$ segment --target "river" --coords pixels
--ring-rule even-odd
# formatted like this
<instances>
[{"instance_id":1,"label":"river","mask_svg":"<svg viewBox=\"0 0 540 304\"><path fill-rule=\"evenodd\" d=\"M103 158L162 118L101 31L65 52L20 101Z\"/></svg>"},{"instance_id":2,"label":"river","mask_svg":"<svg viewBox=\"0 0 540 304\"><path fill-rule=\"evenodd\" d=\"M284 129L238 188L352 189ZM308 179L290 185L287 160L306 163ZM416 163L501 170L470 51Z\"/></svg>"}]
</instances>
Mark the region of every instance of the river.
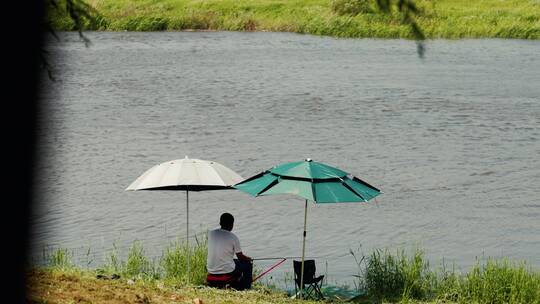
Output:
<instances>
[{"instance_id":1,"label":"river","mask_svg":"<svg viewBox=\"0 0 540 304\"><path fill-rule=\"evenodd\" d=\"M132 33L87 33L92 45L86 48L75 33L60 33L60 40L49 45L56 82L46 80L38 150L41 157L35 184L39 207L32 216L34 260L40 257L44 246L70 248L78 264L101 264L114 246L123 251L139 239L149 257L158 258L170 242L185 235L185 194L181 192L127 192L123 190L143 172L157 163L187 157L219 161L246 178L280 163L308 158L342 168L379 188L385 193L365 204L309 204L306 255L317 257L318 272L327 273L331 281L347 282L357 270L350 251L369 253L375 248L423 248L434 266L443 260L465 270L479 258L504 256L540 265L540 41L504 40L436 40L427 42L426 58L418 58L414 42L402 40L340 39L285 33L189 32ZM252 197L237 191L211 191L190 194L190 220L192 234L216 227L221 213L230 212L236 217L235 230L245 253L251 256L295 256L301 253L304 200L291 196ZM276 277L292 271L292 261L275 272Z\"/></svg>"}]
</instances>

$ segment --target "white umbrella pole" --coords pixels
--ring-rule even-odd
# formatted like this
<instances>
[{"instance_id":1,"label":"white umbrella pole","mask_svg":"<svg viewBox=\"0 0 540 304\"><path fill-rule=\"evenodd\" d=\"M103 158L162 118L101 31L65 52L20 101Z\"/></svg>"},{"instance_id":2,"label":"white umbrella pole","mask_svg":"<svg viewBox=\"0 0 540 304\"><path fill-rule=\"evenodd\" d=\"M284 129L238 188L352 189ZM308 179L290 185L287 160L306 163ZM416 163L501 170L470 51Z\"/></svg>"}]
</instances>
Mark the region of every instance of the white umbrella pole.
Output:
<instances>
[{"instance_id":1,"label":"white umbrella pole","mask_svg":"<svg viewBox=\"0 0 540 304\"><path fill-rule=\"evenodd\" d=\"M302 251L301 270L300 290L300 299L303 299L303 292L304 272L304 267L305 247L306 233L307 213L307 198L305 201L305 205L304 224L303 240Z\"/></svg>"},{"instance_id":2,"label":"white umbrella pole","mask_svg":"<svg viewBox=\"0 0 540 304\"><path fill-rule=\"evenodd\" d=\"M190 256L189 237L189 192L190 191L186 190L186 235L187 255L187 281L189 285L190 279Z\"/></svg>"}]
</instances>

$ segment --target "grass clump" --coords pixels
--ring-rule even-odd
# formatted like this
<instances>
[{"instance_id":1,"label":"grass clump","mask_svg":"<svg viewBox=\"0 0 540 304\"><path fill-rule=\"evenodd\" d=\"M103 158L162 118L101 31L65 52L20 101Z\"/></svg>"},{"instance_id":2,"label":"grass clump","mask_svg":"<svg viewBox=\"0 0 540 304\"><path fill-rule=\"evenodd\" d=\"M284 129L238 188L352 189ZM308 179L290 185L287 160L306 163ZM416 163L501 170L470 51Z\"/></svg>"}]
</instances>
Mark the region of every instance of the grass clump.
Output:
<instances>
[{"instance_id":1,"label":"grass clump","mask_svg":"<svg viewBox=\"0 0 540 304\"><path fill-rule=\"evenodd\" d=\"M107 257L104 265L97 269L101 272L108 273L119 273L121 272L123 268L123 264L118 254L118 250L115 244L113 244L113 248Z\"/></svg>"},{"instance_id":2,"label":"grass clump","mask_svg":"<svg viewBox=\"0 0 540 304\"><path fill-rule=\"evenodd\" d=\"M163 251L161 257L155 259L151 259L146 256L143 246L138 242L134 242L125 255L121 254L115 244L106 257L104 265L96 269L97 273L103 275L117 275L121 277L136 280L151 281L159 279L163 279L172 284L181 285L188 283L196 285L204 285L206 278L206 267L207 245L206 236L202 240L196 239L196 244L188 248L186 242L177 242L173 243ZM189 255L190 271L187 271L187 261Z\"/></svg>"},{"instance_id":3,"label":"grass clump","mask_svg":"<svg viewBox=\"0 0 540 304\"><path fill-rule=\"evenodd\" d=\"M351 15L355 16L361 13L368 13L372 12L372 0L332 0L331 5L332 11L341 16L346 15Z\"/></svg>"},{"instance_id":4,"label":"grass clump","mask_svg":"<svg viewBox=\"0 0 540 304\"><path fill-rule=\"evenodd\" d=\"M137 277L145 279L154 278L159 278L159 273L158 273L154 263L149 260L144 254L144 250L141 244L136 241L129 250L128 255L121 273L125 276L130 277Z\"/></svg>"},{"instance_id":5,"label":"grass clump","mask_svg":"<svg viewBox=\"0 0 540 304\"><path fill-rule=\"evenodd\" d=\"M147 18L143 17L138 16L134 17L130 17L123 20L122 26L125 30L130 31L162 31L167 29L169 21L167 19L158 17L149 17Z\"/></svg>"},{"instance_id":6,"label":"grass clump","mask_svg":"<svg viewBox=\"0 0 540 304\"><path fill-rule=\"evenodd\" d=\"M72 261L73 253L66 249L62 248L58 248L51 251L44 251L44 259L47 267L53 269L64 270L68 270L74 268L74 265Z\"/></svg>"},{"instance_id":7,"label":"grass clump","mask_svg":"<svg viewBox=\"0 0 540 304\"><path fill-rule=\"evenodd\" d=\"M423 251L417 250L410 256L406 255L404 250L398 250L395 255L386 250L375 250L369 257L366 262L365 277L365 286L369 294L377 299L393 301L399 299L429 299L432 293L432 282L433 274L430 270L428 261L425 259Z\"/></svg>"},{"instance_id":8,"label":"grass clump","mask_svg":"<svg viewBox=\"0 0 540 304\"><path fill-rule=\"evenodd\" d=\"M410 254L406 254L404 250L397 250L394 254L387 250L377 249L368 256L364 256L359 260L351 250L358 266L358 282L354 284L360 289L365 290L371 298L380 301L400 302L405 303L411 301L432 301L441 302L491 304L496 303L507 303L511 304L526 303L540 304L540 273L527 266L524 262L511 262L507 259L487 259L484 263L478 262L465 274L458 273L454 269L447 271L445 265L440 269L431 269L422 249L417 249Z\"/></svg>"},{"instance_id":9,"label":"grass clump","mask_svg":"<svg viewBox=\"0 0 540 304\"><path fill-rule=\"evenodd\" d=\"M201 285L205 283L206 279L206 268L207 246L206 237L201 241L197 241L195 247L188 248L185 243L181 243L177 242L170 245L164 252L160 261L160 264L163 270L163 275L165 279L175 282L184 283L190 282L190 284ZM190 273L187 272L187 259L189 253L190 269Z\"/></svg>"},{"instance_id":10,"label":"grass clump","mask_svg":"<svg viewBox=\"0 0 540 304\"><path fill-rule=\"evenodd\" d=\"M479 303L540 303L540 273L534 271L523 262L511 262L506 258L498 260L489 258L484 264L479 262L464 276L451 275L439 285L439 299L448 300L464 303L468 302Z\"/></svg>"},{"instance_id":11,"label":"grass clump","mask_svg":"<svg viewBox=\"0 0 540 304\"><path fill-rule=\"evenodd\" d=\"M146 281L156 279L160 277L159 269L155 266L155 262L146 257L142 244L135 241L129 249L126 257L124 260L120 258L116 245L107 257L104 265L96 270L100 274L114 274L126 278L144 280Z\"/></svg>"}]
</instances>

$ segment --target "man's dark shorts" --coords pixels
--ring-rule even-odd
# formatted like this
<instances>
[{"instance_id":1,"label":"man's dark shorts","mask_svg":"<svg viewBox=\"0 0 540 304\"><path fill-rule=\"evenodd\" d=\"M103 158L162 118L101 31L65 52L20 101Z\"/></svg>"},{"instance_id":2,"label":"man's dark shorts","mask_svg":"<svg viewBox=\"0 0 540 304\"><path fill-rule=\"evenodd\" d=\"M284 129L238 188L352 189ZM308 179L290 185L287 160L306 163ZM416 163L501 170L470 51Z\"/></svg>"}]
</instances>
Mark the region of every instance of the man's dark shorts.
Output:
<instances>
[{"instance_id":1,"label":"man's dark shorts","mask_svg":"<svg viewBox=\"0 0 540 304\"><path fill-rule=\"evenodd\" d=\"M247 261L241 261L235 258L235 269L233 272L233 276L238 279L231 284L232 288L239 290L251 289L252 279L252 263Z\"/></svg>"}]
</instances>

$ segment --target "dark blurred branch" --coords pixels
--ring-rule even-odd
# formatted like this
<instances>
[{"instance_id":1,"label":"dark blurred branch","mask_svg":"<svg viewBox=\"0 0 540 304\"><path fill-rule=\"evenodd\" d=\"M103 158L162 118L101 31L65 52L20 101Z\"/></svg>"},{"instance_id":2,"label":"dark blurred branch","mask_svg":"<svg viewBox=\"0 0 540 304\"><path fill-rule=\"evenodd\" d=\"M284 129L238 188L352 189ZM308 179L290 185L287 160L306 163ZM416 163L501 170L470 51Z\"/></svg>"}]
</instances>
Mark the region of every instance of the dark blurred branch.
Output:
<instances>
[{"instance_id":1,"label":"dark blurred branch","mask_svg":"<svg viewBox=\"0 0 540 304\"><path fill-rule=\"evenodd\" d=\"M417 43L417 51L419 56L423 58L425 51L424 40L426 38L422 30L417 23L415 17L420 16L422 13L415 4L412 0L375 0L378 7L380 11L384 13L391 14L395 10L401 14L403 23L409 25L413 36Z\"/></svg>"},{"instance_id":2,"label":"dark blurred branch","mask_svg":"<svg viewBox=\"0 0 540 304\"><path fill-rule=\"evenodd\" d=\"M72 29L77 31L81 39L87 48L91 45L91 41L88 37L84 35L83 30L87 28L93 29L97 28L103 19L97 10L82 0L45 0L46 15L43 26L46 32L52 35L56 40L60 40L54 29L51 16L52 14L65 15L73 22L73 27ZM54 80L52 68L47 58L48 52L42 48L40 56L41 63L40 66L47 71L50 80Z\"/></svg>"},{"instance_id":3,"label":"dark blurred branch","mask_svg":"<svg viewBox=\"0 0 540 304\"><path fill-rule=\"evenodd\" d=\"M95 9L83 1L81 0L66 0L66 9L70 17L75 23L75 28L78 32L80 37L85 43L87 47L92 43L83 33L83 19L90 21L90 28L94 27L97 22L99 14ZM48 0L51 1L58 1L56 0Z\"/></svg>"}]
</instances>

